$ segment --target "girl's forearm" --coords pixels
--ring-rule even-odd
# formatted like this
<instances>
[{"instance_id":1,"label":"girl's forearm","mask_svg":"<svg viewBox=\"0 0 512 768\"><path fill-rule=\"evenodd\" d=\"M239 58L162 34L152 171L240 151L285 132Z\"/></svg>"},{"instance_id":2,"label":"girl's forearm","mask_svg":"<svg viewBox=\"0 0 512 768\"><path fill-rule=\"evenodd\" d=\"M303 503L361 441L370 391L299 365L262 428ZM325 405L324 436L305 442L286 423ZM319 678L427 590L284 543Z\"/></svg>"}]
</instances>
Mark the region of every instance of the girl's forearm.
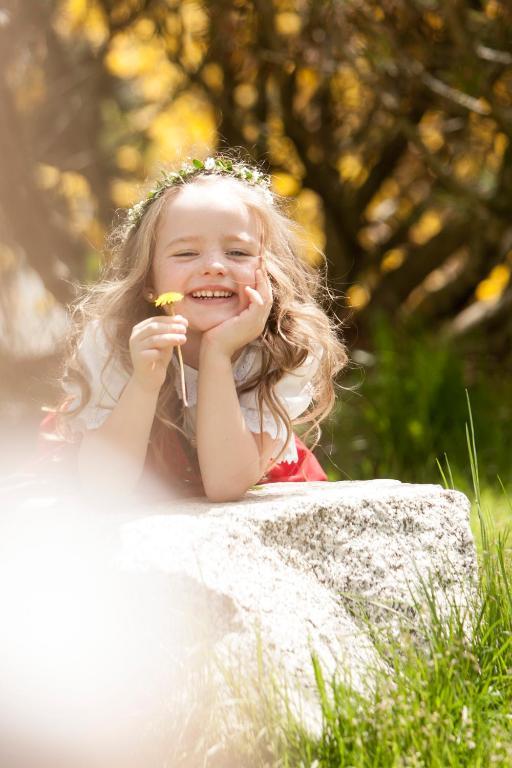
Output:
<instances>
[{"instance_id":1,"label":"girl's forearm","mask_svg":"<svg viewBox=\"0 0 512 768\"><path fill-rule=\"evenodd\" d=\"M213 501L230 501L239 499L261 476L261 459L255 439L246 426L240 406L233 377L231 359L202 343L200 352L198 386L197 422L196 424L198 456L204 488L209 499Z\"/></svg>"},{"instance_id":2,"label":"girl's forearm","mask_svg":"<svg viewBox=\"0 0 512 768\"><path fill-rule=\"evenodd\" d=\"M144 390L135 379L131 378L124 390L116 406L103 425L97 429L89 430L84 434L80 448L78 460L79 479L83 489L95 492L129 493L134 490L141 476L146 457L149 439L158 399L158 390Z\"/></svg>"}]
</instances>

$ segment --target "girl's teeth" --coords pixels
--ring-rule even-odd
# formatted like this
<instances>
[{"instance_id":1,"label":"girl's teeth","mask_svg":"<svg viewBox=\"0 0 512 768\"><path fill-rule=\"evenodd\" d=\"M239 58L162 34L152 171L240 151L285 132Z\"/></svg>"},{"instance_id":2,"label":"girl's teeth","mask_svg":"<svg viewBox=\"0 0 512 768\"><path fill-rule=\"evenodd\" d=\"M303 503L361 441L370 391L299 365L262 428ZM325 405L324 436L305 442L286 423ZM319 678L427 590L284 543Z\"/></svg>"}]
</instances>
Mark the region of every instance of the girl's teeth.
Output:
<instances>
[{"instance_id":1,"label":"girl's teeth","mask_svg":"<svg viewBox=\"0 0 512 768\"><path fill-rule=\"evenodd\" d=\"M202 299L207 298L209 299L214 298L230 298L234 294L226 295L215 295L211 293L207 293L209 294L199 295L195 294L197 295L192 294L193 298L198 298Z\"/></svg>"}]
</instances>

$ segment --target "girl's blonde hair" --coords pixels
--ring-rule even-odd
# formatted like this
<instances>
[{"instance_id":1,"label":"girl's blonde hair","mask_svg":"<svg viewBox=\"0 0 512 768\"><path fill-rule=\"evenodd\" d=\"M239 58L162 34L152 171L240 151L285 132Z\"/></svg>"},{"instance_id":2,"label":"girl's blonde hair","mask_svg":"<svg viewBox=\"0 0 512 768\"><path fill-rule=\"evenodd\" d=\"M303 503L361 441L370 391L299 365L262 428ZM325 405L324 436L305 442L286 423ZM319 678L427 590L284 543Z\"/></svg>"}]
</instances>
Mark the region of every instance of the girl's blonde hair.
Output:
<instances>
[{"instance_id":1,"label":"girl's blonde hair","mask_svg":"<svg viewBox=\"0 0 512 768\"><path fill-rule=\"evenodd\" d=\"M301 437L306 440L313 432L315 448L321 436L320 423L328 417L336 403L335 378L348 362L346 347L337 334L342 323L329 317L321 305L333 300L325 281L325 265L321 268L312 267L305 258L306 242L303 231L286 213L284 199L244 180L227 176L219 176L223 180L235 185L239 198L257 217L261 243L266 254L265 265L273 289L273 305L261 338L262 369L236 389L239 394L255 388L261 415L264 403L275 418L282 419L286 427L288 441L292 434L292 421L274 393L274 387L284 375L297 369L310 353L317 356L320 346L323 351L317 372L312 381L312 401L306 413L293 420L293 424L311 424ZM129 341L133 326L163 310L157 310L144 298L143 291L148 284L161 212L179 191L181 184L171 186L146 207L136 227L127 228L125 221L115 229L111 236L110 248L112 255L96 284L87 288L72 310L73 330L69 340L64 378L77 381L81 389L81 402L76 410L59 409L60 429L65 432L67 420L76 416L90 400L91 392L86 373L80 366L78 347L87 323L99 319L111 348L111 354L101 373L115 356L130 374L132 367L129 351ZM156 468L165 476L165 444L167 430L176 429L186 436L181 423L180 403L176 394L174 366L170 365L159 395L150 443ZM218 175L199 172L182 181L187 184L213 183ZM277 464L284 451L284 446L271 465Z\"/></svg>"}]
</instances>

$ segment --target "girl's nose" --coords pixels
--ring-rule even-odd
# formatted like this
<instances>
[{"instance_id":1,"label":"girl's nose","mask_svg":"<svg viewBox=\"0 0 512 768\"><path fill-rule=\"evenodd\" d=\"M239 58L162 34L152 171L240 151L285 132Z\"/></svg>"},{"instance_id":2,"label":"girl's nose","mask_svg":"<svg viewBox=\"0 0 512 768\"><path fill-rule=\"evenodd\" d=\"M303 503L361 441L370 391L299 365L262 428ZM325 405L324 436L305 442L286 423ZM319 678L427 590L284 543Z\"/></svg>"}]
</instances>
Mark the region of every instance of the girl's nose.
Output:
<instances>
[{"instance_id":1,"label":"girl's nose","mask_svg":"<svg viewBox=\"0 0 512 768\"><path fill-rule=\"evenodd\" d=\"M207 273L213 271L222 273L226 271L226 264L223 252L213 251L208 254L205 257L203 265L203 272Z\"/></svg>"}]
</instances>

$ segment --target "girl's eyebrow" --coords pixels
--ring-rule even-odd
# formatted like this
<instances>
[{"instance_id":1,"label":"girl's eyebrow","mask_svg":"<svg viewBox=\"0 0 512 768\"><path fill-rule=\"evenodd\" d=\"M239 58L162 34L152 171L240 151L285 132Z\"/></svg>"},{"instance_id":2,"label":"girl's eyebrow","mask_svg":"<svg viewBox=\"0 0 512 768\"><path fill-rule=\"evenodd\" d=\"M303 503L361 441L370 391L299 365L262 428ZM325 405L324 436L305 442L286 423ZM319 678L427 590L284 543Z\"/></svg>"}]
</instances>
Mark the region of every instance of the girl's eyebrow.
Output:
<instances>
[{"instance_id":1,"label":"girl's eyebrow","mask_svg":"<svg viewBox=\"0 0 512 768\"><path fill-rule=\"evenodd\" d=\"M182 242L201 241L205 238L197 236L190 235L192 236L184 236L176 238L172 240L167 243L166 248L172 247L171 246ZM228 241L232 241L234 240L245 243L245 244L255 246L256 242L250 237L246 237L239 235L224 235L224 240Z\"/></svg>"}]
</instances>

